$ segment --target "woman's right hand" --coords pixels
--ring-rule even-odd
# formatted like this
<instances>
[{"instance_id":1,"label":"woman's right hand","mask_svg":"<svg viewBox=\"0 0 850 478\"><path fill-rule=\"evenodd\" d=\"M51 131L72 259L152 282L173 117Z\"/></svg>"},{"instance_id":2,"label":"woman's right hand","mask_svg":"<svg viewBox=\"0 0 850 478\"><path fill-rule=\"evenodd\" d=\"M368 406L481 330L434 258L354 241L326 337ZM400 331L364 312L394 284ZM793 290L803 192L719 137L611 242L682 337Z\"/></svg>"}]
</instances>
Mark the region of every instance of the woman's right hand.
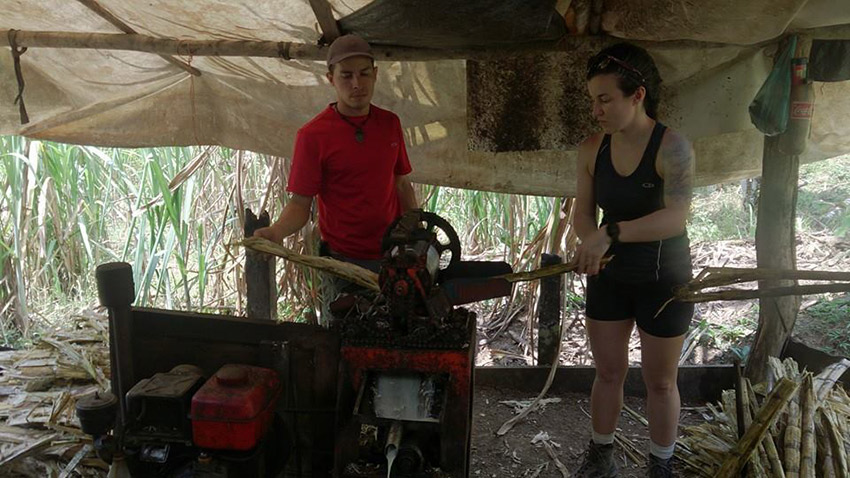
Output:
<instances>
[{"instance_id":1,"label":"woman's right hand","mask_svg":"<svg viewBox=\"0 0 850 478\"><path fill-rule=\"evenodd\" d=\"M611 241L603 227L590 234L577 248L575 256L576 272L592 276L599 273L601 259L610 247Z\"/></svg>"}]
</instances>

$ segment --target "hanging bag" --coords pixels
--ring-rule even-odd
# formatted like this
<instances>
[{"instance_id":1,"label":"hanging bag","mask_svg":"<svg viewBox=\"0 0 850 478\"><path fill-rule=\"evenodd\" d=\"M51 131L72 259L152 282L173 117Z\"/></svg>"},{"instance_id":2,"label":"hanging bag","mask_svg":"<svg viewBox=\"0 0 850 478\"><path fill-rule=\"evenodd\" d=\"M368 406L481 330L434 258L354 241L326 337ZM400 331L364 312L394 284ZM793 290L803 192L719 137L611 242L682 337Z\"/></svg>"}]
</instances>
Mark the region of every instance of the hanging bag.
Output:
<instances>
[{"instance_id":1,"label":"hanging bag","mask_svg":"<svg viewBox=\"0 0 850 478\"><path fill-rule=\"evenodd\" d=\"M796 48L797 38L793 36L788 43L786 48L777 59L772 70L764 83L749 106L749 110L751 121L765 136L774 136L782 133L787 129L789 114L789 106L791 87L791 62L793 54Z\"/></svg>"}]
</instances>

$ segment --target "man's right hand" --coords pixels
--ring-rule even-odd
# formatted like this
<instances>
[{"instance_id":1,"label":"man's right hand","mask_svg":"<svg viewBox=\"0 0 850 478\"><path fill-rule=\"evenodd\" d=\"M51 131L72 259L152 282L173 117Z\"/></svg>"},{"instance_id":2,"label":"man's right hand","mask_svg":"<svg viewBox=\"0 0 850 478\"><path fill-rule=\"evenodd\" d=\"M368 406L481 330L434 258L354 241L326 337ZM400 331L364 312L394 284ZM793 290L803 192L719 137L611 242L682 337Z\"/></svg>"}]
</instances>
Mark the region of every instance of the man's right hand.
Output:
<instances>
[{"instance_id":1,"label":"man's right hand","mask_svg":"<svg viewBox=\"0 0 850 478\"><path fill-rule=\"evenodd\" d=\"M256 237L260 237L268 240L277 244L281 244L284 237L283 232L281 227L278 227L278 222L268 227L259 228L254 231L253 236Z\"/></svg>"},{"instance_id":2,"label":"man's right hand","mask_svg":"<svg viewBox=\"0 0 850 478\"><path fill-rule=\"evenodd\" d=\"M253 237L261 237L271 241L277 244L281 244L284 238L300 230L307 222L310 216L313 198L311 197L293 194L281 213L280 217L271 226L257 229L254 232Z\"/></svg>"}]
</instances>

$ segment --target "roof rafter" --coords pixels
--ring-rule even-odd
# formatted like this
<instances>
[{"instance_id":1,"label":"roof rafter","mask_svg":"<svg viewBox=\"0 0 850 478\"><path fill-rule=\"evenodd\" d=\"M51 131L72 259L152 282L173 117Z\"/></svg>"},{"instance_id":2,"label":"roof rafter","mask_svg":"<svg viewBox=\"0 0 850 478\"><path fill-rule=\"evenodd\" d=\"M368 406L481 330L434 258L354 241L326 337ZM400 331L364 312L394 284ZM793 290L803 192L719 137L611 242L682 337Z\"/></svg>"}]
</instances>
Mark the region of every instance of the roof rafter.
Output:
<instances>
[{"instance_id":1,"label":"roof rafter","mask_svg":"<svg viewBox=\"0 0 850 478\"><path fill-rule=\"evenodd\" d=\"M91 10L99 16L107 21L111 24L127 34L136 34L137 32L131 27L102 6L95 0L78 0L78 2ZM201 72L187 63L167 55L158 55L163 59L195 76L200 76Z\"/></svg>"},{"instance_id":2,"label":"roof rafter","mask_svg":"<svg viewBox=\"0 0 850 478\"><path fill-rule=\"evenodd\" d=\"M328 44L332 43L337 38L341 35L338 24L334 16L330 5L327 0L310 0L310 5L318 21L320 27L323 33L324 40Z\"/></svg>"}]
</instances>

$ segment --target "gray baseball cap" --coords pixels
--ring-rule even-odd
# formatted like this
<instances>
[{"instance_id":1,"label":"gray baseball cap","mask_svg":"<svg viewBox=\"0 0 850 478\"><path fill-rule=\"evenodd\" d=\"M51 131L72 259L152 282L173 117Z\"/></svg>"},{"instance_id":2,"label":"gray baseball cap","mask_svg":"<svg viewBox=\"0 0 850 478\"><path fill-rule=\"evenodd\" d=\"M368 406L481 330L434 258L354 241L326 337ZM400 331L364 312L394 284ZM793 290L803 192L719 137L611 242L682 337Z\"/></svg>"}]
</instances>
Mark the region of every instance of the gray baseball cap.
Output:
<instances>
[{"instance_id":1,"label":"gray baseball cap","mask_svg":"<svg viewBox=\"0 0 850 478\"><path fill-rule=\"evenodd\" d=\"M356 56L364 56L374 60L370 45L365 40L358 36L353 34L349 34L338 37L331 45L328 50L327 65L331 66L345 59Z\"/></svg>"}]
</instances>

